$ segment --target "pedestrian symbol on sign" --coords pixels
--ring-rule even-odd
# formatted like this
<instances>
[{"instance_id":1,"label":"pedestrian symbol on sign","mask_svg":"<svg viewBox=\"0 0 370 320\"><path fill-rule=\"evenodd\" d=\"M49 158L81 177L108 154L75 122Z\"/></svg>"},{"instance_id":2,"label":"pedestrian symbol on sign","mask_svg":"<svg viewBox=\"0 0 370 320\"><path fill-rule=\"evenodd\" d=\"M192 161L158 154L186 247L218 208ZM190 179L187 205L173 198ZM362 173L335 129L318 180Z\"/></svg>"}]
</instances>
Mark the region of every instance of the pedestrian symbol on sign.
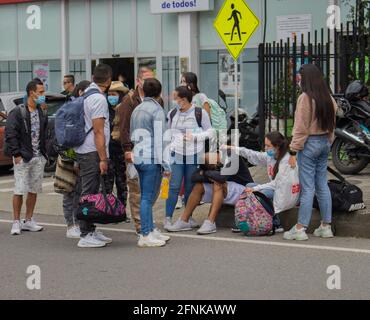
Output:
<instances>
[{"instance_id":1,"label":"pedestrian symbol on sign","mask_svg":"<svg viewBox=\"0 0 370 320\"><path fill-rule=\"evenodd\" d=\"M235 6L233 3L231 6L232 11L233 9L231 16L228 20L229 21L232 19L234 19L234 25L231 34L231 41L233 41L234 33L235 29L237 29L238 34L239 38L239 41L241 41L241 35L239 21L239 16L241 20L242 18L242 17L241 13L237 10L236 11Z\"/></svg>"},{"instance_id":2,"label":"pedestrian symbol on sign","mask_svg":"<svg viewBox=\"0 0 370 320\"><path fill-rule=\"evenodd\" d=\"M217 18L214 22L214 26L222 40L235 60L236 60L244 48L250 38L259 26L259 20L244 0L226 0L218 14Z\"/></svg>"}]
</instances>

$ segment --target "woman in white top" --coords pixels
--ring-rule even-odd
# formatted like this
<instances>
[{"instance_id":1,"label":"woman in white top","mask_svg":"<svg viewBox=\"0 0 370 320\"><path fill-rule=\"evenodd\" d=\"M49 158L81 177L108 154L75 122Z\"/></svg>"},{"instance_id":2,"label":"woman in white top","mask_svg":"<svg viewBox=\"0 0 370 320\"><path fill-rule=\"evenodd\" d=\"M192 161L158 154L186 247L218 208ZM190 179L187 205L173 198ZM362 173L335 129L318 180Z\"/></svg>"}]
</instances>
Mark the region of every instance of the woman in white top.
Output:
<instances>
[{"instance_id":1,"label":"woman in white top","mask_svg":"<svg viewBox=\"0 0 370 320\"><path fill-rule=\"evenodd\" d=\"M178 107L170 111L168 115L168 122L172 137L171 146L171 165L172 175L170 185L169 197L166 203L166 214L165 229L172 225L172 218L177 202L182 182L184 179L185 193L185 205L190 195L194 185L191 181L191 177L198 167L199 160L204 152L204 141L212 135L210 118L206 112L192 104L193 93L187 87L181 86L176 89L174 93L174 99ZM199 227L194 223L193 228Z\"/></svg>"}]
</instances>

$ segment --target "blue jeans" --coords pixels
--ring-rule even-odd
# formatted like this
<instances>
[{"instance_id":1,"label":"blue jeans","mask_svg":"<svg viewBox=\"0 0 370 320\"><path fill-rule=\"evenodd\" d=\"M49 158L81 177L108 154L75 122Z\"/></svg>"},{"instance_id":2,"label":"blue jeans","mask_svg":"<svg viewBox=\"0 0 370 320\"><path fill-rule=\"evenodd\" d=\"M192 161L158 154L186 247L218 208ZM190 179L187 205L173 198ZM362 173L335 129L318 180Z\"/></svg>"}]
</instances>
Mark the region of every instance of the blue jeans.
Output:
<instances>
[{"instance_id":1,"label":"blue jeans","mask_svg":"<svg viewBox=\"0 0 370 320\"><path fill-rule=\"evenodd\" d=\"M331 145L327 136L310 136L305 144L303 151L298 152L298 158L299 176L301 188L300 203L298 223L308 228L312 215L314 194L316 194L318 201L322 218L322 222L329 224L332 222L332 200L330 191L328 185L327 174L328 158L330 151Z\"/></svg>"},{"instance_id":2,"label":"blue jeans","mask_svg":"<svg viewBox=\"0 0 370 320\"><path fill-rule=\"evenodd\" d=\"M135 166L138 172L140 184L141 192L140 214L141 224L141 235L146 236L154 230L153 213L153 206L159 192L162 178L161 169L161 165L149 164L140 164Z\"/></svg>"},{"instance_id":3,"label":"blue jeans","mask_svg":"<svg viewBox=\"0 0 370 320\"><path fill-rule=\"evenodd\" d=\"M196 155L194 156L188 156L186 160L183 156L177 155L175 157L175 162L171 166L172 175L171 178L169 192L169 197L166 202L166 217L172 218L178 199L183 179L184 181L185 193L184 198L185 206L192 191L194 185L191 180L192 175L198 168Z\"/></svg>"}]
</instances>

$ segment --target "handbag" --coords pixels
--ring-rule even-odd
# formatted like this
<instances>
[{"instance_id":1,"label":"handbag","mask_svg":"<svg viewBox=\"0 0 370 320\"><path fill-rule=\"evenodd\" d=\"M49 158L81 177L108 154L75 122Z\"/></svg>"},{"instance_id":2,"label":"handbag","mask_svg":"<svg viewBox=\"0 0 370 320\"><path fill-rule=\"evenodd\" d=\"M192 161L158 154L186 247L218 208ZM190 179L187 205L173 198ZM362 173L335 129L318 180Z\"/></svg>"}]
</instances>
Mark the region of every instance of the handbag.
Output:
<instances>
[{"instance_id":1,"label":"handbag","mask_svg":"<svg viewBox=\"0 0 370 320\"><path fill-rule=\"evenodd\" d=\"M126 210L124 206L118 198L113 194L107 194L104 179L101 175L100 179L101 189L101 193L95 194L86 195L81 197L77 215L77 219L93 223L104 224L118 223L122 222L126 220Z\"/></svg>"}]
</instances>

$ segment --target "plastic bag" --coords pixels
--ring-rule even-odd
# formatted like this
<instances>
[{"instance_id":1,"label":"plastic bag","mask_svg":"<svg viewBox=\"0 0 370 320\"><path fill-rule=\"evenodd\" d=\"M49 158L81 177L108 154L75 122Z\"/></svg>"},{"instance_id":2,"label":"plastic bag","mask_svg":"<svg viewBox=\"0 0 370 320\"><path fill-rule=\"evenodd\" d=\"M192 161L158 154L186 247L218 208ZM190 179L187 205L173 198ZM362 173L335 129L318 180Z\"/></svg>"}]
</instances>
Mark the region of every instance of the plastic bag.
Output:
<instances>
[{"instance_id":1,"label":"plastic bag","mask_svg":"<svg viewBox=\"0 0 370 320\"><path fill-rule=\"evenodd\" d=\"M138 177L138 173L133 163L128 163L127 168L127 175L129 179L136 179Z\"/></svg>"},{"instance_id":2,"label":"plastic bag","mask_svg":"<svg viewBox=\"0 0 370 320\"><path fill-rule=\"evenodd\" d=\"M285 211L289 210L297 206L299 201L300 193L300 187L299 180L298 167L294 168L294 169L288 166L282 171L284 172L279 172L276 178L276 187L274 197L274 208L276 214Z\"/></svg>"}]
</instances>

